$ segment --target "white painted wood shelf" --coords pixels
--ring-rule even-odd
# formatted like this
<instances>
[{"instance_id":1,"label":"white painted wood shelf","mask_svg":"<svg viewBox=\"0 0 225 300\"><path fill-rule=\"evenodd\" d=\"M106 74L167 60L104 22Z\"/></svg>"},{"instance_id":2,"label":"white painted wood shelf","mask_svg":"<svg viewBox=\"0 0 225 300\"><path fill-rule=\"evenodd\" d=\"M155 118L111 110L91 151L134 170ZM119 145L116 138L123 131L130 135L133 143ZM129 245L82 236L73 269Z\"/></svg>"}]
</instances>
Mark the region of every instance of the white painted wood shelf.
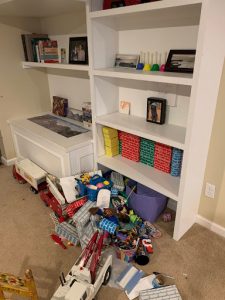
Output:
<instances>
[{"instance_id":1,"label":"white painted wood shelf","mask_svg":"<svg viewBox=\"0 0 225 300\"><path fill-rule=\"evenodd\" d=\"M136 5L129 6L103 10L99 7L94 11L90 12L90 17L92 20L102 22L113 28L117 30L128 30L145 28L166 27L182 26L195 25L199 24L200 15L201 7L202 0L165 0L155 2Z\"/></svg>"},{"instance_id":2,"label":"white painted wood shelf","mask_svg":"<svg viewBox=\"0 0 225 300\"><path fill-rule=\"evenodd\" d=\"M186 129L183 127L167 124L160 125L148 122L143 118L124 114L117 112L115 113L109 114L102 116L96 118L95 122L98 124L110 127L133 134L137 135L144 138L152 140L174 147L184 150Z\"/></svg>"},{"instance_id":3,"label":"white painted wood shelf","mask_svg":"<svg viewBox=\"0 0 225 300\"><path fill-rule=\"evenodd\" d=\"M165 195L170 198L174 199L176 202L178 199L178 194L179 190L180 178L178 177L174 177L169 174L165 173L147 165L129 160L125 158L120 155L112 157L100 156L97 160L98 163L106 167L116 171L138 182L140 182L144 185L153 189Z\"/></svg>"},{"instance_id":4,"label":"white painted wood shelf","mask_svg":"<svg viewBox=\"0 0 225 300\"><path fill-rule=\"evenodd\" d=\"M93 75L96 76L106 77L113 78L127 79L145 81L152 82L165 83L169 84L184 85L191 86L193 81L193 74L180 73L170 72L161 72L157 71L153 72L150 71L148 72L140 70L125 68L103 68L101 69L97 69L93 70Z\"/></svg>"},{"instance_id":5,"label":"white painted wood shelf","mask_svg":"<svg viewBox=\"0 0 225 300\"><path fill-rule=\"evenodd\" d=\"M44 63L32 62L28 62L24 61L23 63L22 61L22 66L24 69L29 68L46 68L59 69L70 70L85 71L89 72L89 67L88 65L70 64L52 63Z\"/></svg>"}]
</instances>

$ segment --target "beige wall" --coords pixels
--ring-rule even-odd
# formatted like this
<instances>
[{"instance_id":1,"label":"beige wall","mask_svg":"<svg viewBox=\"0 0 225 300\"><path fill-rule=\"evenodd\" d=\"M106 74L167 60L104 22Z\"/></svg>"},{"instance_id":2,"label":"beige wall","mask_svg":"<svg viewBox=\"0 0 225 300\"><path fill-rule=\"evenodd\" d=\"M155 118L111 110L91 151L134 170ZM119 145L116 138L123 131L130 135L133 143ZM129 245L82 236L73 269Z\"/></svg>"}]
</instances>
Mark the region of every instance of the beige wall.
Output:
<instances>
[{"instance_id":1,"label":"beige wall","mask_svg":"<svg viewBox=\"0 0 225 300\"><path fill-rule=\"evenodd\" d=\"M39 20L35 19L12 18L0 17L0 34L1 38L0 57L0 130L2 135L5 151L5 158L8 159L15 157L15 153L10 128L7 122L8 119L18 118L27 115L49 110L50 106L50 101L48 84L46 75L44 71L23 69L21 66L21 62L24 58L20 33L25 33L26 29L32 32L38 32L40 28L40 24Z\"/></svg>"},{"instance_id":2,"label":"beige wall","mask_svg":"<svg viewBox=\"0 0 225 300\"><path fill-rule=\"evenodd\" d=\"M83 34L87 32L86 25L86 15L85 6L83 6L83 9L78 10L75 12L68 14L64 14L59 16L55 16L46 18L42 18L41 20L42 32L46 32L50 35L62 35L79 34Z\"/></svg>"},{"instance_id":3,"label":"beige wall","mask_svg":"<svg viewBox=\"0 0 225 300\"><path fill-rule=\"evenodd\" d=\"M225 116L225 66L224 66L220 84L220 88L219 92L217 105L211 138L204 180L199 209L199 214L203 217L224 227L225 227L225 138L224 134ZM216 187L216 193L214 199L209 198L204 195L206 182L213 183ZM204 107L203 110L204 113Z\"/></svg>"}]
</instances>

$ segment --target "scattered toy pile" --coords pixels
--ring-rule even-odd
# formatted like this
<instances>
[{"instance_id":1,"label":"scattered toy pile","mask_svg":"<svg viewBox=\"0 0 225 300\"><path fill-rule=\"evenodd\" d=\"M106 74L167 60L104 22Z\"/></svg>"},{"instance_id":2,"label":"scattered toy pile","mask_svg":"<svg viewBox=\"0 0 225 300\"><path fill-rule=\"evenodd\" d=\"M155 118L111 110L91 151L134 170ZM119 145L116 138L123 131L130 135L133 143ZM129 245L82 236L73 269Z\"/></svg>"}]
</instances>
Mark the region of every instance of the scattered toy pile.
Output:
<instances>
[{"instance_id":1,"label":"scattered toy pile","mask_svg":"<svg viewBox=\"0 0 225 300\"><path fill-rule=\"evenodd\" d=\"M165 196L129 179L114 171L110 171L103 176L101 171L82 174L67 178L59 179L49 175L41 179L41 186L37 184L35 190L40 192L40 196L44 203L52 209L51 217L55 225L55 232L51 235L52 239L64 249L71 245L81 245L85 261L91 258L91 265L84 270L94 276L89 284L94 284L96 272L101 254L102 247L111 245L115 250L117 258L129 263L133 261L140 265L147 265L150 260L150 256L153 252L153 240L161 237L161 232L152 224L164 210L167 200ZM122 142L122 154L128 155L131 160L138 161L140 157L147 164L153 164L153 159L145 160L146 151L155 152L154 165L158 163L166 164L165 172L170 172L170 160L172 155L172 172L174 176L179 176L183 151L143 139L141 140L135 136L119 132L119 137ZM125 291L129 299L133 299L139 295L142 300L148 294L152 294L150 289L166 285L163 277L170 277L156 272L152 275L142 278L145 273L130 265L125 269L116 281ZM112 131L105 127L105 143L108 148L107 153L111 156L115 155L114 144L118 144L118 137L117 130ZM111 270L112 258L108 259L108 263L103 266L101 273L108 276L107 270ZM72 183L72 191L65 193L62 182ZM162 218L165 223L171 221L172 215L165 211ZM82 270L80 264L71 278L78 278ZM66 285L66 291L74 296L75 290L71 289L71 285ZM14 175L18 176L19 169L14 168ZM96 245L95 240L100 231L101 235ZM174 285L173 289L175 295L180 295ZM160 154L164 157L163 161L156 156ZM63 292L65 289L65 281L62 285ZM103 283L100 282L95 294ZM143 292L143 285L148 291ZM140 145L142 150L140 155Z\"/></svg>"},{"instance_id":2,"label":"scattered toy pile","mask_svg":"<svg viewBox=\"0 0 225 300\"><path fill-rule=\"evenodd\" d=\"M111 244L115 249L118 258L128 262L135 260L138 264L143 265L149 263L149 257L153 252L152 239L160 237L160 232L149 222L147 218L143 220L137 215L130 205L129 201L136 192L137 184L131 188L127 188L125 192L128 181L126 179L126 185L122 175L116 172L110 172L103 177L101 171L93 173L85 173L74 177L74 185L76 186L77 194L73 202L68 203L65 198L63 192L59 187L59 183L55 178L47 177L47 190L41 191L40 196L47 206L48 206L55 212L51 215L55 225L55 232L52 236L53 240L59 244L65 249L66 247L64 241L66 241L70 244L76 245L80 244L83 250L85 248L96 229L104 232L104 245Z\"/></svg>"}]
</instances>

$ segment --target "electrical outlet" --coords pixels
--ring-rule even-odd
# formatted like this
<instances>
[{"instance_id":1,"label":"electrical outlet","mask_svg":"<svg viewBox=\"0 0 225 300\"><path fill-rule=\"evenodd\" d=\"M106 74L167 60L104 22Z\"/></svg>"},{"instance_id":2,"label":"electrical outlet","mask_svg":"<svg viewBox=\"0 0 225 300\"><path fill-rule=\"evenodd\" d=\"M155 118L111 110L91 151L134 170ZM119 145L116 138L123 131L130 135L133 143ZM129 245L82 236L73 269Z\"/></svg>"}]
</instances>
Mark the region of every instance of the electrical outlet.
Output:
<instances>
[{"instance_id":1,"label":"electrical outlet","mask_svg":"<svg viewBox=\"0 0 225 300\"><path fill-rule=\"evenodd\" d=\"M207 182L206 185L205 192L205 196L209 197L210 198L214 198L215 196L215 185L211 184Z\"/></svg>"}]
</instances>

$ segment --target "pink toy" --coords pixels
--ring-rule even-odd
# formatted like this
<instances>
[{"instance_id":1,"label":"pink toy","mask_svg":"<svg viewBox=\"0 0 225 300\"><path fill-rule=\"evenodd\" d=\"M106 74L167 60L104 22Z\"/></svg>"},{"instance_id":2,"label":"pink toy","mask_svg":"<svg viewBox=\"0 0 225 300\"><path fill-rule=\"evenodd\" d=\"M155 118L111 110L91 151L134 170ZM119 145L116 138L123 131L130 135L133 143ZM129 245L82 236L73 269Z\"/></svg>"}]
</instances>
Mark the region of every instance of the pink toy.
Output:
<instances>
[{"instance_id":1,"label":"pink toy","mask_svg":"<svg viewBox=\"0 0 225 300\"><path fill-rule=\"evenodd\" d=\"M162 217L163 221L166 222L170 222L172 220L172 216L171 213L164 213Z\"/></svg>"},{"instance_id":2,"label":"pink toy","mask_svg":"<svg viewBox=\"0 0 225 300\"><path fill-rule=\"evenodd\" d=\"M97 188L101 188L105 186L104 185L101 181L100 183L96 184Z\"/></svg>"}]
</instances>

